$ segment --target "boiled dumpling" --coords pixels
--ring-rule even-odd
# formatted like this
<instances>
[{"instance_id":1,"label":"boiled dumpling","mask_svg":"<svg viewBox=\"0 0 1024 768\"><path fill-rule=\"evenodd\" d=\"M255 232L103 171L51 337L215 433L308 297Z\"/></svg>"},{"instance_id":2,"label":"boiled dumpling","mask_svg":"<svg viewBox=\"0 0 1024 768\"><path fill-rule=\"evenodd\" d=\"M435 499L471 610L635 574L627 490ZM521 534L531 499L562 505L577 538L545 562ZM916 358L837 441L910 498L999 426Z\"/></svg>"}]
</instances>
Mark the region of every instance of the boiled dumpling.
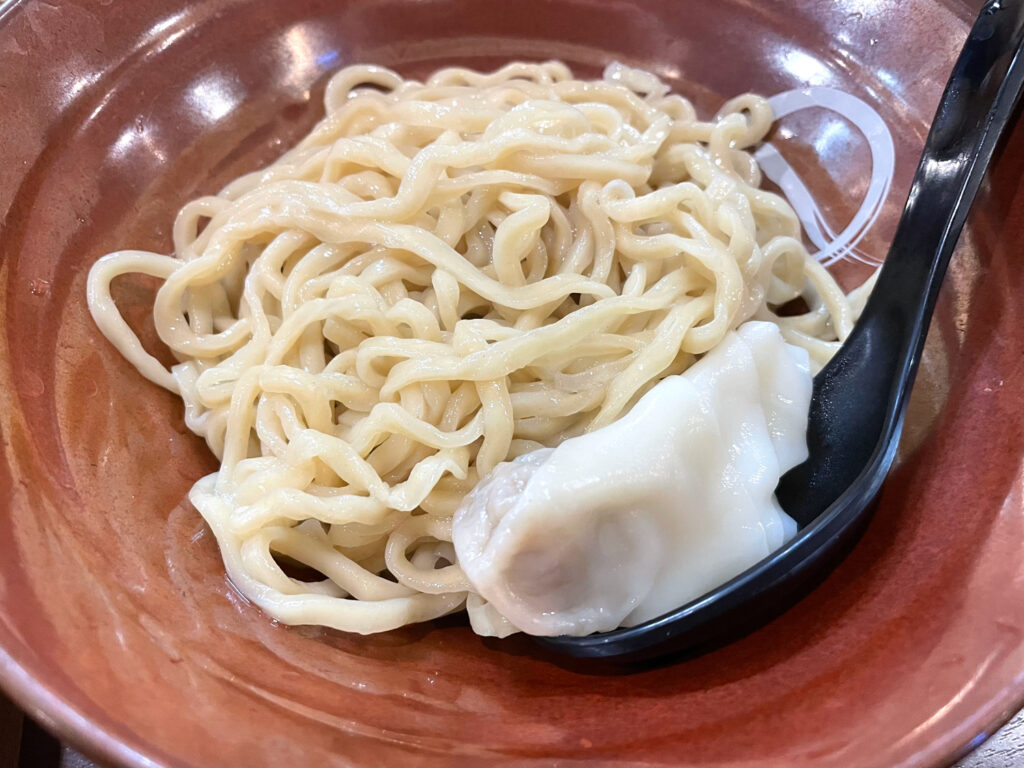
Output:
<instances>
[{"instance_id":1,"label":"boiled dumpling","mask_svg":"<svg viewBox=\"0 0 1024 768\"><path fill-rule=\"evenodd\" d=\"M454 517L453 536L457 559L478 594L473 603L489 613L477 623L541 635L581 635L633 625L674 609L720 585L782 546L797 529L775 500L774 490L782 473L806 459L806 432L812 380L806 351L786 344L774 324L748 321L681 375L667 377L642 397L626 417L602 429L499 465L465 499Z\"/></svg>"}]
</instances>

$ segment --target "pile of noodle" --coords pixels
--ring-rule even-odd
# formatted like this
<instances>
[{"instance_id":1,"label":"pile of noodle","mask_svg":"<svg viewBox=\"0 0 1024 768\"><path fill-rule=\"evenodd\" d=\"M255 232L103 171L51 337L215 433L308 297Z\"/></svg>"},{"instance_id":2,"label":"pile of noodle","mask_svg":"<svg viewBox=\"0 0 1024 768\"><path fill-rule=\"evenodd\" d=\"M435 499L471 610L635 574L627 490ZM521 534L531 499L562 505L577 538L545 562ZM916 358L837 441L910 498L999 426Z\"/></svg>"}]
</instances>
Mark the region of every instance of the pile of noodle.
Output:
<instances>
[{"instance_id":1,"label":"pile of noodle","mask_svg":"<svg viewBox=\"0 0 1024 768\"><path fill-rule=\"evenodd\" d=\"M798 219L784 198L759 188L762 174L750 153L774 120L766 100L754 95L737 96L709 122L649 73L612 64L601 81L577 80L562 63L511 64L492 74L445 68L421 83L375 67L349 67L335 74L326 91L326 117L280 160L182 208L174 227L174 254L121 251L97 261L89 278L89 305L100 328L145 377L181 395L187 423L222 461L218 472L197 482L190 497L217 537L230 578L244 594L278 620L370 634L466 609L482 617L487 608L460 570L451 542L451 517L465 494L496 464L612 423L661 378L680 373L747 319L777 322L786 340L809 350L813 365L823 365L850 331L859 307L803 248ZM163 279L153 310L157 332L179 362L169 372L145 351L110 299L110 282L131 271ZM780 318L775 311L800 296L810 311Z\"/></svg>"}]
</instances>

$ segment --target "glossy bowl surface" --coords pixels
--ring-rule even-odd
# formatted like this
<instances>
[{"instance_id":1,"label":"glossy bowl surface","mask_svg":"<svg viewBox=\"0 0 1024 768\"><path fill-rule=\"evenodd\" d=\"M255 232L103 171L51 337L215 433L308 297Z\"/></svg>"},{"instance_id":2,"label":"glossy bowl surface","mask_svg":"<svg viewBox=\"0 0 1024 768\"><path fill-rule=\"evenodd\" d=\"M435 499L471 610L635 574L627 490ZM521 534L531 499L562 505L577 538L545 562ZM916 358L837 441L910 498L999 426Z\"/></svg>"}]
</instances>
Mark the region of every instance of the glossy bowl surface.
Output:
<instances>
[{"instance_id":1,"label":"glossy bowl surface","mask_svg":"<svg viewBox=\"0 0 1024 768\"><path fill-rule=\"evenodd\" d=\"M23 706L68 739L110 763L131 766L333 766L632 765L881 768L943 765L1005 720L1024 694L1024 375L1024 263L1017 252L1024 221L1024 129L1017 129L1000 154L953 263L930 336L902 449L871 528L849 559L813 594L775 622L727 647L665 668L626 672L549 657L527 639L481 640L456 618L369 638L274 625L228 587L215 544L184 496L193 482L216 466L200 441L184 430L180 402L141 379L94 329L84 302L85 271L99 255L121 246L168 250L173 214L182 203L272 159L313 125L327 72L347 62L373 62L416 76L453 62L488 68L514 58L560 58L593 75L612 57L654 69L708 114L741 90L773 94L803 86L837 87L870 103L891 130L897 155L892 190L859 249L868 260L884 254L938 97L976 6L930 0L795 1L437 0L136 0L0 3L0 484L0 682ZM868 155L859 133L818 109L783 118L772 139L807 182L830 225L843 227L866 193ZM120 304L152 345L148 314L154 283L125 277L116 288ZM852 284L867 267L847 260L835 267Z\"/></svg>"}]
</instances>

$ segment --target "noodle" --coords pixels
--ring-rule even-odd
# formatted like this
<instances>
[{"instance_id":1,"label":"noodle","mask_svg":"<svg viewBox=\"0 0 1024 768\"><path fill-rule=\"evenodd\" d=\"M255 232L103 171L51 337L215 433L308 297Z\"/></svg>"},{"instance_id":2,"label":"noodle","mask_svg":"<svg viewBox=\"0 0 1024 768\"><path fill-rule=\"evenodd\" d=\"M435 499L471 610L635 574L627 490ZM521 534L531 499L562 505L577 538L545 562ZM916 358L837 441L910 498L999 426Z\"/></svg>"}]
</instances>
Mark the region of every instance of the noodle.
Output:
<instances>
[{"instance_id":1,"label":"noodle","mask_svg":"<svg viewBox=\"0 0 1024 768\"><path fill-rule=\"evenodd\" d=\"M369 634L440 616L465 606L482 616L491 615L458 566L451 541L452 515L464 496L498 463L610 424L664 377L680 373L749 318L774 322L788 342L806 348L819 368L849 333L859 307L806 252L797 217L783 198L759 188L761 173L750 152L774 120L765 99L750 94L734 98L711 122L697 120L693 107L648 73L612 64L600 81L580 81L561 63L511 64L491 74L444 68L421 84L378 67L356 66L339 70L326 89L326 116L303 141L274 163L182 208L175 223L173 256L126 250L101 258L87 280L90 311L104 334L146 378L182 396L187 426L206 440L222 467L196 484L189 496L218 539L229 577L243 593L277 620ZM134 271L162 279L153 310L157 333L179 361L169 372L143 348L114 305L109 286L117 276ZM774 310L800 296L810 308L805 314L781 318ZM311 582L288 575L294 563L320 574Z\"/></svg>"}]
</instances>

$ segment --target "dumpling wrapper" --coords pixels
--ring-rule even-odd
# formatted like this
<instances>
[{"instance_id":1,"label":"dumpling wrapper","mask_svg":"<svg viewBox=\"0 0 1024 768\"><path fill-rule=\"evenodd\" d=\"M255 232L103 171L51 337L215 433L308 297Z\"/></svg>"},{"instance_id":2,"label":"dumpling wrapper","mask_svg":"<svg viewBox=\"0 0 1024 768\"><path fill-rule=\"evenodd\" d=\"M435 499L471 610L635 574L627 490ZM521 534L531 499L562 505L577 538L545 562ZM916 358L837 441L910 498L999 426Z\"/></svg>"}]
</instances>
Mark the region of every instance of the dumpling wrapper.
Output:
<instances>
[{"instance_id":1,"label":"dumpling wrapper","mask_svg":"<svg viewBox=\"0 0 1024 768\"><path fill-rule=\"evenodd\" d=\"M775 324L748 321L681 375L667 377L644 395L624 418L593 432L499 465L467 496L453 518L453 538L457 559L478 594L471 615L476 631L504 635L516 629L535 635L582 635L634 625L677 608L729 580L783 545L796 531L795 522L784 513L773 495L781 475L807 458L806 431L812 383L807 352L784 342Z\"/></svg>"}]
</instances>

